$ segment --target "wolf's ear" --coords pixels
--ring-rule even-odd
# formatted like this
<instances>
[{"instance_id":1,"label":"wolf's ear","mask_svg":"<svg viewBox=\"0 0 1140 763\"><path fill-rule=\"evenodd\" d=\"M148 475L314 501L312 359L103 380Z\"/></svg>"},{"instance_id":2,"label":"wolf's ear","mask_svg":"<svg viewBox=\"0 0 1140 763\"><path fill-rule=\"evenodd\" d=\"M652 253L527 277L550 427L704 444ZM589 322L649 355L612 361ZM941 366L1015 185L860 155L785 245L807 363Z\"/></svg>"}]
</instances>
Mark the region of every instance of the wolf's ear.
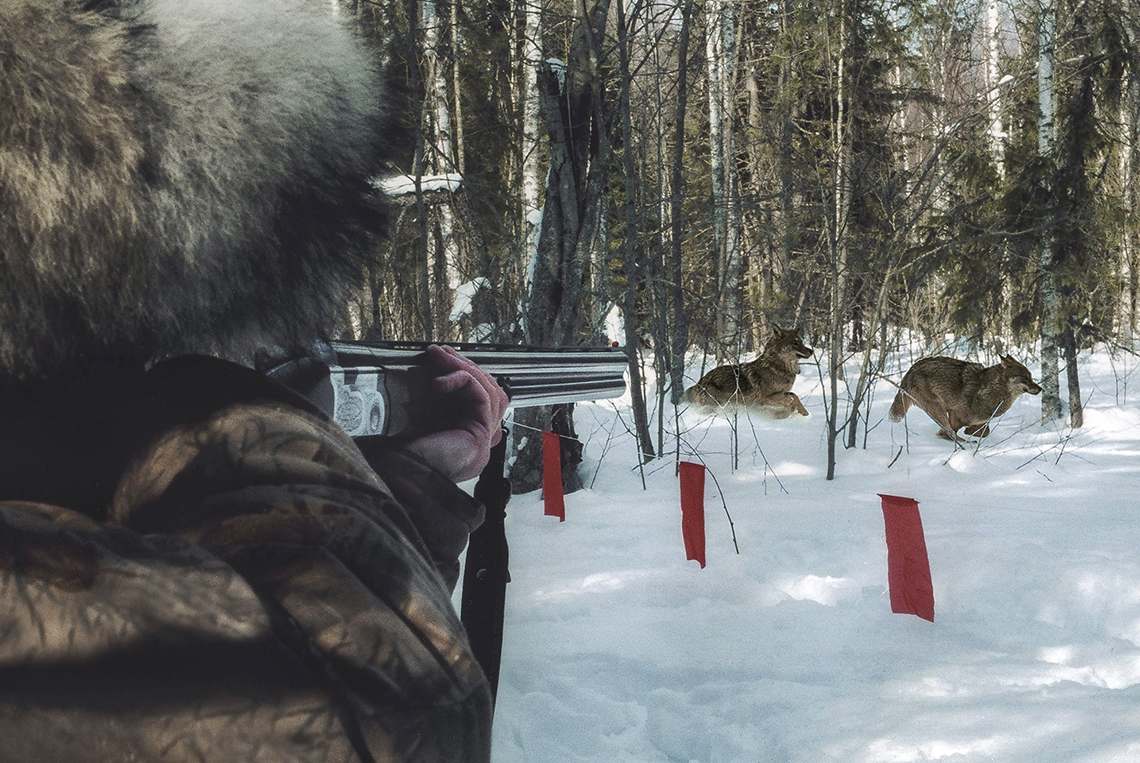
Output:
<instances>
[{"instance_id":1,"label":"wolf's ear","mask_svg":"<svg viewBox=\"0 0 1140 763\"><path fill-rule=\"evenodd\" d=\"M1017 361L1007 354L1000 357L1002 365L1006 367L1013 368L1017 367L1019 365Z\"/></svg>"}]
</instances>

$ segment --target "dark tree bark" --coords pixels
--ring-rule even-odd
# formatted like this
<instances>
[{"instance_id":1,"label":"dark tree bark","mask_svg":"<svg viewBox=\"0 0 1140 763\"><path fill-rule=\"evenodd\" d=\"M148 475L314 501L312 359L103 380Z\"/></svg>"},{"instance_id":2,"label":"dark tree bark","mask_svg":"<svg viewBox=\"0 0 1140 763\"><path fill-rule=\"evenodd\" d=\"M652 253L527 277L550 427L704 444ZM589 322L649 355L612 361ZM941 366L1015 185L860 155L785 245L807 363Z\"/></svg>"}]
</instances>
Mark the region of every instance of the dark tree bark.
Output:
<instances>
[{"instance_id":1,"label":"dark tree bark","mask_svg":"<svg viewBox=\"0 0 1140 763\"><path fill-rule=\"evenodd\" d=\"M1070 318L1061 336L1063 356L1066 366L1066 376L1069 399L1070 426L1075 429L1083 426L1083 403L1080 389L1078 365L1078 352L1072 318ZM1071 308L1066 313L1071 316Z\"/></svg>"},{"instance_id":2,"label":"dark tree bark","mask_svg":"<svg viewBox=\"0 0 1140 763\"><path fill-rule=\"evenodd\" d=\"M571 346L583 339L585 310L581 309L587 296L585 276L606 200L607 161L610 151L605 119L607 113L604 90L597 72L604 55L601 45L610 0L598 0L577 30L565 72L547 60L539 69L538 80L542 117L550 143L550 161L542 223L525 314L524 335L530 345ZM535 431L516 432L515 442L526 441L517 451L511 473L514 488L520 492L538 488L541 477L541 439ZM540 430L548 428L567 437L573 436L572 406L556 406L552 408L535 408L517 412L514 420ZM562 439L563 478L567 491L580 487L577 471L581 447L572 448Z\"/></svg>"},{"instance_id":3,"label":"dark tree bark","mask_svg":"<svg viewBox=\"0 0 1140 763\"><path fill-rule=\"evenodd\" d=\"M406 6L410 26L413 31L408 37L411 48L408 53L409 69L409 88L418 105L415 140L414 165L415 206L418 226L418 234L415 239L416 255L416 276L418 305L421 322L422 339L429 341L435 338L435 328L432 310L432 291L430 279L431 267L428 244L430 237L427 206L425 202L421 182L425 166L425 125L427 105L420 68L419 52L423 49L422 33L419 22L419 3L415 0L408 0Z\"/></svg>"},{"instance_id":4,"label":"dark tree bark","mask_svg":"<svg viewBox=\"0 0 1140 763\"><path fill-rule=\"evenodd\" d=\"M684 227L683 197L684 191L684 129L688 90L688 48L693 7L693 0L686 0L682 8L682 15L678 46L678 63L677 100L675 116L670 208L672 228L670 265L672 285L673 334L671 380L671 400L675 407L680 403L684 389L684 375L686 351L688 343L688 324L684 301L682 248Z\"/></svg>"},{"instance_id":5,"label":"dark tree bark","mask_svg":"<svg viewBox=\"0 0 1140 763\"><path fill-rule=\"evenodd\" d=\"M640 456L643 461L650 461L655 455L648 423L639 356L640 352L640 319L637 307L638 290L641 281L642 261L639 240L639 222L636 203L638 186L632 134L630 92L632 81L629 62L629 45L627 20L621 2L617 9L617 29L620 73L622 82L619 108L622 128L623 167L625 176L625 202L626 228L623 247L627 282L625 292L623 311L626 349L629 356L629 368L632 410Z\"/></svg>"}]
</instances>

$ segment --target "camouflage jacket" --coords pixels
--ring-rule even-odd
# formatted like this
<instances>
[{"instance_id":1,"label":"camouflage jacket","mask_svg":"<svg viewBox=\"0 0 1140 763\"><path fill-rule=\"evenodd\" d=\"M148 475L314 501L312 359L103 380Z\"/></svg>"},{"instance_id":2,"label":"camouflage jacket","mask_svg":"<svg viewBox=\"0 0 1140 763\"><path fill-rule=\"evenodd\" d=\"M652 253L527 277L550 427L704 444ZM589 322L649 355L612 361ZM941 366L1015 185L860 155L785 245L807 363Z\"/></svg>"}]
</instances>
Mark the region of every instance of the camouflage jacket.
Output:
<instances>
[{"instance_id":1,"label":"camouflage jacket","mask_svg":"<svg viewBox=\"0 0 1140 763\"><path fill-rule=\"evenodd\" d=\"M81 380L9 403L0 444L0 761L233 761L486 760L489 756L491 703L488 688L449 600L464 543L482 517L482 507L419 459L396 448L377 446L365 457L350 439L302 400L251 371L216 360L186 357L110 381Z\"/></svg>"}]
</instances>

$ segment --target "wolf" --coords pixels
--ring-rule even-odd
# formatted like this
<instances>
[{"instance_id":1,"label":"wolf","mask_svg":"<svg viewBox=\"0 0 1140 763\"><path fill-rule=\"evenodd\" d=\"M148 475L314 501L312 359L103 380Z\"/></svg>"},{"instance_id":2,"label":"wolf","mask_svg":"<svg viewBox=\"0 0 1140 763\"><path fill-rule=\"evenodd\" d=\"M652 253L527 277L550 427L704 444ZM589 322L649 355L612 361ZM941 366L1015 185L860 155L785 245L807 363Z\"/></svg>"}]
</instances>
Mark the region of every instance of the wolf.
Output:
<instances>
[{"instance_id":1,"label":"wolf","mask_svg":"<svg viewBox=\"0 0 1140 763\"><path fill-rule=\"evenodd\" d=\"M802 341L797 330L774 327L774 333L761 355L752 362L720 366L711 370L685 392L685 399L694 404L705 406L722 406L736 404L759 409L775 418L785 418L793 414L809 415L800 398L791 390L799 370L798 360L811 357L814 351Z\"/></svg>"},{"instance_id":2,"label":"wolf","mask_svg":"<svg viewBox=\"0 0 1140 763\"><path fill-rule=\"evenodd\" d=\"M889 412L891 421L901 421L911 406L916 405L927 413L940 427L938 436L957 441L957 431L963 428L966 435L986 438L990 431L989 422L1007 411L1021 394L1039 395L1041 390L1028 369L1009 355L1002 355L998 364L989 367L948 357L930 357L919 360L904 375Z\"/></svg>"},{"instance_id":3,"label":"wolf","mask_svg":"<svg viewBox=\"0 0 1140 763\"><path fill-rule=\"evenodd\" d=\"M343 313L343 301L377 247L370 243L384 228L385 212L368 182L392 157L392 121L388 119L379 56L318 0L1 0L0 5L0 323L0 385L22 384L62 373L75 374L83 360L130 365L191 351L245 360L260 346L298 349L330 331Z\"/></svg>"}]
</instances>

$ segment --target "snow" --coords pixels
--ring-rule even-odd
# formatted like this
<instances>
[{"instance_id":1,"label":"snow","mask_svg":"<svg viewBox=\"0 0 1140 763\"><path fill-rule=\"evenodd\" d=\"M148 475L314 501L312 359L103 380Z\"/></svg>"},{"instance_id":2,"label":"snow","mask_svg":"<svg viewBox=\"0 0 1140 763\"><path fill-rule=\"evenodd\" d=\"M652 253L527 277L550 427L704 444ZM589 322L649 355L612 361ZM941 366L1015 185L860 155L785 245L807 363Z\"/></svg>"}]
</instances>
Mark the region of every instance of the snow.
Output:
<instances>
[{"instance_id":1,"label":"snow","mask_svg":"<svg viewBox=\"0 0 1140 763\"><path fill-rule=\"evenodd\" d=\"M607 313L604 322L606 336L609 341L624 344L625 338L624 318L621 308L614 304Z\"/></svg>"},{"instance_id":2,"label":"snow","mask_svg":"<svg viewBox=\"0 0 1140 763\"><path fill-rule=\"evenodd\" d=\"M567 68L564 60L557 58L547 58L545 63L556 77L559 83L560 88L565 86L566 72Z\"/></svg>"},{"instance_id":3,"label":"snow","mask_svg":"<svg viewBox=\"0 0 1140 763\"><path fill-rule=\"evenodd\" d=\"M1140 400L1117 401L1123 378L1136 375L1136 359L1099 353L1081 359L1087 425L1077 432L1038 425L1039 399L1023 396L980 446L955 453L920 411L912 410L906 427L885 420L870 432L866 450L840 451L837 480L826 482L823 400L816 367L806 365L794 388L812 414L808 419L739 419L740 469L731 470L729 421L690 410L682 418L684 447L698 450L720 482L742 551L737 556L716 485L706 480L707 569L683 560L678 493L671 460L647 465L643 492L631 438L610 403L580 405L576 419L586 445L588 489L566 496L566 523L543 516L538 492L513 497L508 517L512 572L493 745L495 761L699 761L1140 760L1140 522L1136 521L1140 483ZM879 491L919 500L935 587L936 622L890 613ZM878 385L871 424L883 419L894 390ZM905 366L896 359L891 376L897 380Z\"/></svg>"},{"instance_id":4,"label":"snow","mask_svg":"<svg viewBox=\"0 0 1140 763\"><path fill-rule=\"evenodd\" d=\"M452 308L449 317L450 321L455 322L470 314L474 297L479 290L490 287L490 282L485 277L478 277L472 280L459 285L455 288Z\"/></svg>"},{"instance_id":5,"label":"snow","mask_svg":"<svg viewBox=\"0 0 1140 763\"><path fill-rule=\"evenodd\" d=\"M387 196L396 197L415 193L415 177L411 175L396 175L383 178L373 178L371 182L372 186ZM462 176L456 173L446 173L438 175L425 175L420 177L420 185L422 193L428 193L438 191L458 192L462 184Z\"/></svg>"}]
</instances>

